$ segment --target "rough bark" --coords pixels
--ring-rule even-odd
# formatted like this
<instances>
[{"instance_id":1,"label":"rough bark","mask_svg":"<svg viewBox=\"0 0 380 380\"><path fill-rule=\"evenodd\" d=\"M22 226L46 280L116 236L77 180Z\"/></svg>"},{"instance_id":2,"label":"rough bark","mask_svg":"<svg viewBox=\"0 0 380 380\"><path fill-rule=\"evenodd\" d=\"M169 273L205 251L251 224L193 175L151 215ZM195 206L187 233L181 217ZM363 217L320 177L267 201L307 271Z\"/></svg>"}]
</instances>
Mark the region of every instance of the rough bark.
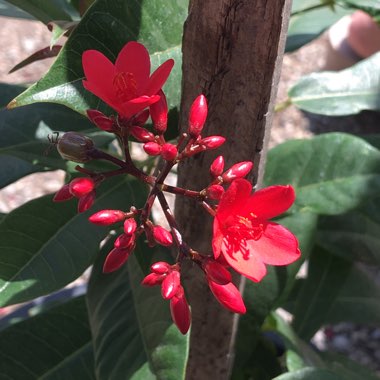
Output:
<instances>
[{"instance_id":1,"label":"rough bark","mask_svg":"<svg viewBox=\"0 0 380 380\"><path fill-rule=\"evenodd\" d=\"M203 135L222 135L228 138L222 149L197 156L181 164L179 168L179 186L197 190L204 188L209 182L208 168L215 157L221 153L225 158L227 167L239 161L253 160L255 165L254 171L249 179L259 186L262 175L266 141L269 133L283 52L290 5L290 0L190 0L189 15L185 25L183 41L183 83L181 107L181 129L186 132L189 107L196 96L202 93L208 98L209 114ZM185 284L193 315L190 355L187 371L187 379L227 379L231 367L236 317L216 303L206 284L199 268L192 267L185 271ZM186 241L195 249L211 255L211 218L191 200L179 196L176 201L176 216Z\"/></svg>"}]
</instances>

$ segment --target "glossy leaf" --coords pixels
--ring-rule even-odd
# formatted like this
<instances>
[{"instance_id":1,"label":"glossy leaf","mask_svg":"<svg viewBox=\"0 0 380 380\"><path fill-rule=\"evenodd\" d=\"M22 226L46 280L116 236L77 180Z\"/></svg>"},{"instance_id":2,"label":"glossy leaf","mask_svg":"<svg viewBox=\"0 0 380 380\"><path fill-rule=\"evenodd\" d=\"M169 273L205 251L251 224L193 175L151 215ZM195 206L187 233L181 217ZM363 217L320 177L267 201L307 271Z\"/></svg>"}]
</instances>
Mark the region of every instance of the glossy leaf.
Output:
<instances>
[{"instance_id":1,"label":"glossy leaf","mask_svg":"<svg viewBox=\"0 0 380 380\"><path fill-rule=\"evenodd\" d=\"M39 167L21 159L8 155L0 155L0 189L29 174L31 174L37 171L42 171L43 167Z\"/></svg>"},{"instance_id":2,"label":"glossy leaf","mask_svg":"<svg viewBox=\"0 0 380 380\"><path fill-rule=\"evenodd\" d=\"M98 250L100 241L106 236L108 229L96 226L88 222L87 217L97 211L104 208L127 209L135 202L132 192L132 184L142 191L143 187L133 181L118 178L110 180L99 188L96 202L94 207L86 213L80 214L76 212L77 205L75 200L59 203L53 203L51 196L42 197L27 203L7 215L0 223L0 260L2 264L0 268L0 306L22 302L51 292L58 289L77 278L92 262Z\"/></svg>"},{"instance_id":3,"label":"glossy leaf","mask_svg":"<svg viewBox=\"0 0 380 380\"><path fill-rule=\"evenodd\" d=\"M271 311L280 306L287 298L295 282L295 276L303 261L306 259L313 244L317 220L317 216L310 213L297 213L277 221L283 224L293 232L299 240L302 254L301 259L292 264L285 267L279 267L267 266L268 273L260 283L254 283L247 280L245 285L244 296L244 300L247 307L247 314L240 317L236 345L236 356L234 364L234 372L246 371L250 371L255 353L256 346L261 333L261 327L265 319Z\"/></svg>"},{"instance_id":4,"label":"glossy leaf","mask_svg":"<svg viewBox=\"0 0 380 380\"><path fill-rule=\"evenodd\" d=\"M274 380L331 380L343 380L341 376L335 373L330 370L310 367L306 367L297 371L286 373L279 376L273 379ZM351 379L345 378L345 380L349 380Z\"/></svg>"},{"instance_id":5,"label":"glossy leaf","mask_svg":"<svg viewBox=\"0 0 380 380\"><path fill-rule=\"evenodd\" d=\"M293 140L280 145L270 151L268 155L268 162L265 175L265 184L292 184L296 191L296 202L290 212L295 212L300 209L320 214L334 215L346 212L377 196L380 191L380 151L364 141L351 135L339 133L330 133L307 140Z\"/></svg>"},{"instance_id":6,"label":"glossy leaf","mask_svg":"<svg viewBox=\"0 0 380 380\"><path fill-rule=\"evenodd\" d=\"M152 68L156 68L160 64L169 58L173 58L176 62L175 66L164 89L167 96L170 108L179 105L180 94L181 52L180 47L182 36L182 28L187 12L187 0L168 1L164 2L156 0L143 2L116 0L111 2L104 0L98 0L88 11L73 32L53 65L45 77L22 94L12 103L12 107L24 105L36 102L53 102L66 105L78 112L84 114L87 108L106 110L104 104L97 98L84 89L82 85L83 73L81 59L83 51L90 49L95 49L101 51L113 61L126 42L130 40L138 40L145 45L151 54ZM152 25L160 25L160 33L156 32Z\"/></svg>"},{"instance_id":7,"label":"glossy leaf","mask_svg":"<svg viewBox=\"0 0 380 380\"><path fill-rule=\"evenodd\" d=\"M32 172L59 168L66 169L66 163L59 155L54 147L49 151L48 135L56 131L62 132L69 131L80 131L89 135L101 147L110 142L114 137L99 130L86 118L63 106L51 104L36 104L13 110L0 109L0 133L2 137L0 141L0 165L5 168L0 173L0 185L5 185ZM0 85L0 104L5 104L24 88L18 86Z\"/></svg>"},{"instance_id":8,"label":"glossy leaf","mask_svg":"<svg viewBox=\"0 0 380 380\"><path fill-rule=\"evenodd\" d=\"M102 267L106 254L112 248L111 244L105 247L95 263L89 284L88 299L90 322L94 339L94 343L96 362L96 372L99 380L122 380L126 379L143 380L155 379L170 380L177 380L184 379L187 360L189 340L190 334L183 336L172 323L169 308L169 303L161 298L159 287L153 288L145 288L140 285L144 273L135 256L148 256L150 261L153 254L154 260L161 258L159 251L163 248L148 248L143 242L136 247L135 252L121 269L110 274L102 274Z\"/></svg>"},{"instance_id":9,"label":"glossy leaf","mask_svg":"<svg viewBox=\"0 0 380 380\"><path fill-rule=\"evenodd\" d=\"M35 52L14 66L9 72L9 74L13 73L23 68L32 63L48 58L56 57L62 47L61 45L51 45L53 46L43 48Z\"/></svg>"},{"instance_id":10,"label":"glossy leaf","mask_svg":"<svg viewBox=\"0 0 380 380\"><path fill-rule=\"evenodd\" d=\"M327 351L327 352L320 353L327 368L340 375L342 379L353 380L378 380L379 378L376 374L370 371L367 366L361 365L356 362L351 360L347 357L339 354Z\"/></svg>"},{"instance_id":11,"label":"glossy leaf","mask_svg":"<svg viewBox=\"0 0 380 380\"><path fill-rule=\"evenodd\" d=\"M294 307L291 309L295 316L294 327L301 337L308 339L324 324L346 321L365 324L376 323L380 317L380 306L378 302L380 295L380 289L369 277L366 273L351 262L336 256L319 248L313 254L309 266L308 279L300 281Z\"/></svg>"},{"instance_id":12,"label":"glossy leaf","mask_svg":"<svg viewBox=\"0 0 380 380\"><path fill-rule=\"evenodd\" d=\"M321 4L321 0L294 0L292 3L292 14L290 18L285 50L290 53L315 39L325 30L345 15L352 13L352 10L349 10L336 6L334 10L327 6L322 7L310 10L308 8L317 6Z\"/></svg>"},{"instance_id":13,"label":"glossy leaf","mask_svg":"<svg viewBox=\"0 0 380 380\"><path fill-rule=\"evenodd\" d=\"M56 380L77 379L90 380L95 379L93 350L87 312L84 297L79 297L66 303L48 310L33 317L13 325L0 332L0 373L10 379L35 379Z\"/></svg>"},{"instance_id":14,"label":"glossy leaf","mask_svg":"<svg viewBox=\"0 0 380 380\"><path fill-rule=\"evenodd\" d=\"M289 371L296 371L305 367L311 366L316 367L323 367L325 366L323 361L319 355L310 345L299 338L290 325L274 311L267 320L266 324L272 327L274 331L275 331L281 335L286 349L286 365Z\"/></svg>"},{"instance_id":15,"label":"glossy leaf","mask_svg":"<svg viewBox=\"0 0 380 380\"><path fill-rule=\"evenodd\" d=\"M314 73L303 77L289 90L288 95L292 103L301 109L309 112L331 116L336 116L356 114L363 110L380 110L380 98L379 94L380 78L380 72L374 68L380 66L380 53L377 53L351 67L339 72L324 72Z\"/></svg>"},{"instance_id":16,"label":"glossy leaf","mask_svg":"<svg viewBox=\"0 0 380 380\"><path fill-rule=\"evenodd\" d=\"M6 0L10 3L35 17L37 19L41 21L46 24L53 20L72 20L79 15L77 15L74 8L70 5L69 1L63 0L48 0L50 1L42 0Z\"/></svg>"},{"instance_id":17,"label":"glossy leaf","mask_svg":"<svg viewBox=\"0 0 380 380\"><path fill-rule=\"evenodd\" d=\"M351 260L364 262L373 265L380 266L380 198L378 197L350 212L340 215L320 218L317 237L318 244L332 253Z\"/></svg>"}]
</instances>

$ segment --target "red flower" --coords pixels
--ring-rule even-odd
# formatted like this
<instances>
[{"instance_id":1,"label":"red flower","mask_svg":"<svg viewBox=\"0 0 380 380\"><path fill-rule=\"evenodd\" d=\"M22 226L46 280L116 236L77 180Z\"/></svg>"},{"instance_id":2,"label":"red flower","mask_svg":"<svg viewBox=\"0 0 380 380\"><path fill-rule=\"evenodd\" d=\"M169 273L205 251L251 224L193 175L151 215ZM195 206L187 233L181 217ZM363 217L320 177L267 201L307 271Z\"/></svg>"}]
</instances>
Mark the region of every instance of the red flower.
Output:
<instances>
[{"instance_id":1,"label":"red flower","mask_svg":"<svg viewBox=\"0 0 380 380\"><path fill-rule=\"evenodd\" d=\"M251 195L252 186L246 179L238 179L233 181L228 189L221 198L214 221L213 230L213 249L216 260L221 254L226 262L235 270L253 281L258 282L266 275L266 264L275 265L284 265L292 263L300 257L297 238L288 230L282 226L268 220L286 211L293 203L295 199L295 194L292 186L272 186L258 191Z\"/></svg>"},{"instance_id":2,"label":"red flower","mask_svg":"<svg viewBox=\"0 0 380 380\"><path fill-rule=\"evenodd\" d=\"M126 44L118 55L114 64L100 52L96 50L88 50L83 53L82 60L83 67L86 78L83 82L83 86L89 91L96 95L113 108L122 116L129 118L160 99L157 94L167 79L175 62L171 58L165 62L150 76L150 60L149 53L143 45L133 41Z\"/></svg>"}]
</instances>

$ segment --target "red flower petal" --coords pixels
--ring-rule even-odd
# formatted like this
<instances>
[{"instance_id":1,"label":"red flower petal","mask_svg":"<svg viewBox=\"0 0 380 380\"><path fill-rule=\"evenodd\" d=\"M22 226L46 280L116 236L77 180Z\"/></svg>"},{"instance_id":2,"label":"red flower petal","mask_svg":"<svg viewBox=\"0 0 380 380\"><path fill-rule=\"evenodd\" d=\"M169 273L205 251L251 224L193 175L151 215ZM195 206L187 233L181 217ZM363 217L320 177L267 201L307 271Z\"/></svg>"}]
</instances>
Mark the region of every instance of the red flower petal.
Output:
<instances>
[{"instance_id":1,"label":"red flower petal","mask_svg":"<svg viewBox=\"0 0 380 380\"><path fill-rule=\"evenodd\" d=\"M260 282L267 272L265 265L261 259L260 253L262 252L257 249L252 249L252 247L257 247L257 242L261 240L255 241L251 240L246 242L247 244L246 248L249 250L249 254L243 255L240 251L232 252L232 245L228 244L227 239L223 239L222 249L223 257L232 268L237 272L243 275L249 279L255 282Z\"/></svg>"},{"instance_id":2,"label":"red flower petal","mask_svg":"<svg viewBox=\"0 0 380 380\"><path fill-rule=\"evenodd\" d=\"M120 110L115 108L113 105L113 109L114 108L127 118L131 117L132 116L141 111L152 104L156 102L160 99L160 97L156 95L152 96L142 96L138 98L133 99L122 104Z\"/></svg>"},{"instance_id":3,"label":"red flower petal","mask_svg":"<svg viewBox=\"0 0 380 380\"><path fill-rule=\"evenodd\" d=\"M223 242L224 236L220 228L218 218L214 218L213 229L213 235L212 246L214 254L215 259L216 259L220 256L222 244Z\"/></svg>"},{"instance_id":4,"label":"red flower petal","mask_svg":"<svg viewBox=\"0 0 380 380\"><path fill-rule=\"evenodd\" d=\"M137 93L142 95L142 90L144 90L148 83L150 72L150 57L148 52L146 48L141 44L135 41L131 41L125 45L119 53L115 63L116 70L119 72L132 73L136 82L137 86Z\"/></svg>"},{"instance_id":5,"label":"red flower petal","mask_svg":"<svg viewBox=\"0 0 380 380\"><path fill-rule=\"evenodd\" d=\"M263 263L273 265L287 265L297 260L300 256L300 252L298 248L298 242L296 237L291 232L281 225L274 223L268 223L261 238L256 241L248 241L249 246L253 256L257 256Z\"/></svg>"},{"instance_id":6,"label":"red flower petal","mask_svg":"<svg viewBox=\"0 0 380 380\"><path fill-rule=\"evenodd\" d=\"M246 210L246 204L245 204L250 196L252 189L252 184L248 181L244 179L239 179L234 181L233 181L227 190L223 195L219 204L217 212L217 216L220 221L223 221L224 218L230 215L234 215L241 214L241 210Z\"/></svg>"},{"instance_id":7,"label":"red flower petal","mask_svg":"<svg viewBox=\"0 0 380 380\"><path fill-rule=\"evenodd\" d=\"M247 211L247 213L251 212L258 216L259 218L264 219L270 219L276 216L281 214L287 210L291 207L295 200L295 193L293 187L289 185L285 186L271 186L258 191L253 194L250 198L245 208Z\"/></svg>"},{"instance_id":8,"label":"red flower petal","mask_svg":"<svg viewBox=\"0 0 380 380\"><path fill-rule=\"evenodd\" d=\"M113 87L113 79L115 75L116 71L114 66L112 62L105 56L100 52L96 50L88 50L83 53L82 58L82 62L84 73L86 77L87 81L83 82L85 88L92 92L93 88L96 92L93 93L104 100L104 98L112 98L114 90ZM90 84L89 88L85 87Z\"/></svg>"},{"instance_id":9,"label":"red flower petal","mask_svg":"<svg viewBox=\"0 0 380 380\"><path fill-rule=\"evenodd\" d=\"M145 95L154 95L158 93L158 92L162 87L166 81L174 65L174 61L173 59L169 59L156 69L150 78L148 84L146 88L143 92Z\"/></svg>"}]
</instances>

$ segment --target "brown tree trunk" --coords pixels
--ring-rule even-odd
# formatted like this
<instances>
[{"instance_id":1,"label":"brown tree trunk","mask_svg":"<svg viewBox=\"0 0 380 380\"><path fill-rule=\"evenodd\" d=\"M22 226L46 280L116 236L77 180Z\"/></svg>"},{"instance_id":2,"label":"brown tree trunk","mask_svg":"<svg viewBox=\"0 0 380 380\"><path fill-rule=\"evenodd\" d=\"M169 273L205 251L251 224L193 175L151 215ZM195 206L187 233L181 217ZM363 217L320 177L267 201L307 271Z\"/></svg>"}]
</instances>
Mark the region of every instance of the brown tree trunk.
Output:
<instances>
[{"instance_id":1,"label":"brown tree trunk","mask_svg":"<svg viewBox=\"0 0 380 380\"><path fill-rule=\"evenodd\" d=\"M255 167L250 179L256 184L262 177L266 141L269 132L283 53L291 0L190 0L189 15L185 25L183 41L183 87L181 107L181 129L186 132L189 107L197 95L203 93L208 100L209 114L203 135L222 135L228 138L223 147L216 151L196 156L180 165L178 181L179 186L198 190L204 188L210 180L208 172L210 164L217 155L223 154L226 161L226 168L239 161L253 160ZM225 310L215 301L206 284L203 275L198 268L187 268L185 284L193 314L190 353L186 379L228 379L233 358L234 332L237 320L233 314ZM176 201L176 216L186 241L195 249L201 252L211 254L211 218L191 200L179 196Z\"/></svg>"}]
</instances>

